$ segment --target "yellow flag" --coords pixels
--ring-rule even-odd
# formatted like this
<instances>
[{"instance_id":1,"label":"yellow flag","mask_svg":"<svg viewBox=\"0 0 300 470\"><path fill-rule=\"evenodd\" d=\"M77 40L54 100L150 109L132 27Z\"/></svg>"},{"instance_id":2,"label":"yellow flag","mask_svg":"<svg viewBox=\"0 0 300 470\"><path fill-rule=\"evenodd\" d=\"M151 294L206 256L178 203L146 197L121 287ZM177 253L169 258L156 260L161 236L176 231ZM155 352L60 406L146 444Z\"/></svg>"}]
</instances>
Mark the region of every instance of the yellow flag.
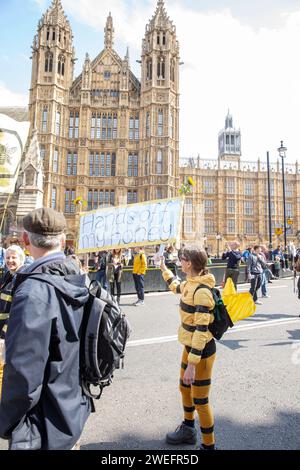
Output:
<instances>
[{"instance_id":1,"label":"yellow flag","mask_svg":"<svg viewBox=\"0 0 300 470\"><path fill-rule=\"evenodd\" d=\"M223 296L235 294L237 293L233 282L232 279L233 278L227 278L227 280L223 290L222 297L223 299Z\"/></svg>"},{"instance_id":2,"label":"yellow flag","mask_svg":"<svg viewBox=\"0 0 300 470\"><path fill-rule=\"evenodd\" d=\"M227 309L229 315L233 323L235 323L251 316L255 313L256 307L252 296L249 292L237 293L231 278L227 278L226 284L222 293L222 299Z\"/></svg>"}]
</instances>

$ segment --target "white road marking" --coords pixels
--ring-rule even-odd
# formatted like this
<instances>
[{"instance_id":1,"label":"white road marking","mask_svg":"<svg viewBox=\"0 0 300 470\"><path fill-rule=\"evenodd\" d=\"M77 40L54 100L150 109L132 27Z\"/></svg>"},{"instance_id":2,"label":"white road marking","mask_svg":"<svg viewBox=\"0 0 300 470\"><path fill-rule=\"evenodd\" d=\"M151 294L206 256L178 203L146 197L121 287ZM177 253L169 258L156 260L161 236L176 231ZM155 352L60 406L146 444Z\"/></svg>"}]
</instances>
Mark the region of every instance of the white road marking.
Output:
<instances>
[{"instance_id":1,"label":"white road marking","mask_svg":"<svg viewBox=\"0 0 300 470\"><path fill-rule=\"evenodd\" d=\"M169 296L174 295L171 291L163 291L159 292L153 292L145 293L145 300L153 296L154 297L158 296L171 295ZM243 284L238 286L238 293L241 292L245 292L249 291L250 287L250 284ZM131 298L137 298L137 294L124 294L120 299L125 300ZM277 285L275 286L268 286L268 289L281 288L286 288L291 286L283 285ZM219 287L218 287L222 293L222 288Z\"/></svg>"},{"instance_id":2,"label":"white road marking","mask_svg":"<svg viewBox=\"0 0 300 470\"><path fill-rule=\"evenodd\" d=\"M300 318L292 318L288 319L282 318L283 319L264 321L256 325L252 325L246 324L237 326L227 331L226 334L235 333L239 331L248 331L254 329L258 329L266 327L274 326L300 322ZM171 342L179 340L176 334L171 336L157 337L147 339L143 339L130 341L127 344L128 347L135 347L144 345L157 344L161 344Z\"/></svg>"},{"instance_id":3,"label":"white road marking","mask_svg":"<svg viewBox=\"0 0 300 470\"><path fill-rule=\"evenodd\" d=\"M269 286L268 285L267 290L271 289L286 288L290 287L292 286L282 285L277 285L275 286ZM238 293L241 292L245 292L249 291L250 287L248 290L247 288L245 289L241 288L243 289L238 289Z\"/></svg>"}]
</instances>

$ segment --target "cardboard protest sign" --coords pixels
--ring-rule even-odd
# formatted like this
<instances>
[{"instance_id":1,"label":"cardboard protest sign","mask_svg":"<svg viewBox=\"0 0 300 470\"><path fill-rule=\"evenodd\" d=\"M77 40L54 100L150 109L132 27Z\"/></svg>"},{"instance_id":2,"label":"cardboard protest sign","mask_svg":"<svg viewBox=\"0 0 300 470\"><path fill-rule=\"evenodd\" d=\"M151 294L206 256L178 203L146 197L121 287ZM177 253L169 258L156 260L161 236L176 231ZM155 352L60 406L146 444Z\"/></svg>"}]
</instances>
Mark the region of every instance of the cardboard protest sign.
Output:
<instances>
[{"instance_id":1,"label":"cardboard protest sign","mask_svg":"<svg viewBox=\"0 0 300 470\"><path fill-rule=\"evenodd\" d=\"M0 193L12 194L15 190L15 186L17 179L22 155L29 131L30 123L28 122L18 122L11 118L3 114L0 114Z\"/></svg>"},{"instance_id":2,"label":"cardboard protest sign","mask_svg":"<svg viewBox=\"0 0 300 470\"><path fill-rule=\"evenodd\" d=\"M157 245L169 243L175 243L179 238L183 209L184 198L175 198L128 205L126 206L110 207L80 214L80 219L79 236L77 246L77 253L84 253L103 250L109 250L115 248L122 248L138 246Z\"/></svg>"}]
</instances>

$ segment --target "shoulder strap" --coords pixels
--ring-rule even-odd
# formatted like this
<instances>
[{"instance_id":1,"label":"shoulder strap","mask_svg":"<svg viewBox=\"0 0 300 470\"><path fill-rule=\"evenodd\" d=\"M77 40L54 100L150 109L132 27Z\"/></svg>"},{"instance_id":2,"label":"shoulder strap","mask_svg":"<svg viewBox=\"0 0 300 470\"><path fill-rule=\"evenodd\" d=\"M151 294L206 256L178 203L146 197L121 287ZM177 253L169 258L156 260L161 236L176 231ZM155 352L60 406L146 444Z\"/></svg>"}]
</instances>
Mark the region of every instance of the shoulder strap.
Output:
<instances>
[{"instance_id":1,"label":"shoulder strap","mask_svg":"<svg viewBox=\"0 0 300 470\"><path fill-rule=\"evenodd\" d=\"M199 284L201 285L198 285L194 292L193 296L193 300L196 293L198 290L206 288L207 289L212 293L213 293L212 288L210 288L210 287L203 284Z\"/></svg>"}]
</instances>

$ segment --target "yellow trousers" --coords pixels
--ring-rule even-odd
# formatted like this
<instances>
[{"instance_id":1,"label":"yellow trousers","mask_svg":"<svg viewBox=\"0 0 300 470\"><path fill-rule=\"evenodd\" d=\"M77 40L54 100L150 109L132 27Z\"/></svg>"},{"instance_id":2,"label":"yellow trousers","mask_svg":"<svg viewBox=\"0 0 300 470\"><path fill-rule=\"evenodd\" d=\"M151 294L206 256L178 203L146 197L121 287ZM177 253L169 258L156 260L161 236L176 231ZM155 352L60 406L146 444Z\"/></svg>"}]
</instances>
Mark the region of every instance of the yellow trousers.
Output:
<instances>
[{"instance_id":1,"label":"yellow trousers","mask_svg":"<svg viewBox=\"0 0 300 470\"><path fill-rule=\"evenodd\" d=\"M196 367L195 381L192 386L183 384L183 377L188 361L188 353L185 347L183 352L180 376L180 390L182 397L184 412L184 419L189 420L194 420L194 413L197 411L199 418L203 444L209 446L215 444L214 427L214 418L212 409L209 403L209 394L211 386L211 380L212 370L216 355L214 354L207 358L201 360Z\"/></svg>"}]
</instances>

